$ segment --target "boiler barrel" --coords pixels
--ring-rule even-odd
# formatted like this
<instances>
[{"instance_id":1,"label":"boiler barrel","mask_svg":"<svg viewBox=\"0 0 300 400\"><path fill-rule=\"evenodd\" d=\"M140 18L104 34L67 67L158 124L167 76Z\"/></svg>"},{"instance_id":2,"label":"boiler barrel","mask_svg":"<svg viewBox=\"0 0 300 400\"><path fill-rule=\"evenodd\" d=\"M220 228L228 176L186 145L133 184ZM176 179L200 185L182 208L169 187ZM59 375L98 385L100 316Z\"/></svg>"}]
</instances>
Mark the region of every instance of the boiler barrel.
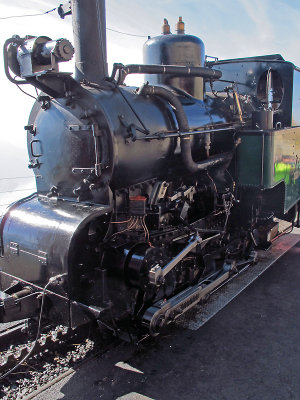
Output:
<instances>
[{"instance_id":1,"label":"boiler barrel","mask_svg":"<svg viewBox=\"0 0 300 400\"><path fill-rule=\"evenodd\" d=\"M73 191L95 166L96 159L92 123L99 127L97 154L101 167L100 175L114 189L125 187L151 179L186 173L180 149L180 138L170 137L163 139L147 139L147 135L151 136L159 132L176 132L178 128L174 111L167 101L160 98L138 95L135 88L119 88L118 92L114 91L104 92L93 90L82 91L82 100L76 102L77 106L72 109L64 99L52 103L50 108L44 112L38 103L31 115L29 123L37 127L35 137L28 133L28 148L30 157L34 162L33 152L38 156L38 166L33 170L37 175L37 183L38 191L48 191L53 187L58 188L59 192L66 196L74 197ZM204 102L191 98L184 106L190 129L196 129L226 122L224 118L207 106ZM233 133L229 128L228 132L210 134L210 155L215 156L233 150ZM195 161L202 161L207 157L205 149L207 136L204 134L192 135L192 150ZM90 118L82 119L86 107L98 111Z\"/></svg>"}]
</instances>

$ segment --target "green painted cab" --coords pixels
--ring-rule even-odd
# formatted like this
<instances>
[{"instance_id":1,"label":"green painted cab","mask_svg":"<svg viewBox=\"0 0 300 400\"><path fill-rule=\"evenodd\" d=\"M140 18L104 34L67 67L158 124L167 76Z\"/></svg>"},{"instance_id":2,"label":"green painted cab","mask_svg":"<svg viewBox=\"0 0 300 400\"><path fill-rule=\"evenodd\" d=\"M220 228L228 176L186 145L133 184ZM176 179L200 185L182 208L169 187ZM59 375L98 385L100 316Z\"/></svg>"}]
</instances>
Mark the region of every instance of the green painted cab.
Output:
<instances>
[{"instance_id":1,"label":"green painted cab","mask_svg":"<svg viewBox=\"0 0 300 400\"><path fill-rule=\"evenodd\" d=\"M285 196L284 205L284 212L288 211L299 200L300 194L300 127L295 127L283 129L265 131L251 130L240 132L241 142L237 151L237 179L240 186L264 190L271 189L280 184L284 187Z\"/></svg>"}]
</instances>

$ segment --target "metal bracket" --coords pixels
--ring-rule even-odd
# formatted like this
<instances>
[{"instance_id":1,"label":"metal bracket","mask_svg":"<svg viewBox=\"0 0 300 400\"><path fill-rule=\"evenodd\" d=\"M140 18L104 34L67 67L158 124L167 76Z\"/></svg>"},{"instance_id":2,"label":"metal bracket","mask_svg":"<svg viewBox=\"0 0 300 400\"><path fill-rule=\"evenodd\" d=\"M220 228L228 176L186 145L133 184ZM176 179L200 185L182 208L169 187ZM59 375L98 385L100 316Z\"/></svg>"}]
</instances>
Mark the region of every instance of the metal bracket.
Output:
<instances>
[{"instance_id":1,"label":"metal bracket","mask_svg":"<svg viewBox=\"0 0 300 400\"><path fill-rule=\"evenodd\" d=\"M30 160L28 166L29 169L32 169L39 168L41 164L38 160L38 159L34 160Z\"/></svg>"},{"instance_id":2,"label":"metal bracket","mask_svg":"<svg viewBox=\"0 0 300 400\"><path fill-rule=\"evenodd\" d=\"M47 252L44 252L40 250L38 252L38 259L42 266L43 265L47 265L48 256Z\"/></svg>"},{"instance_id":3,"label":"metal bracket","mask_svg":"<svg viewBox=\"0 0 300 400\"><path fill-rule=\"evenodd\" d=\"M36 127L32 124L30 125L28 125L24 126L24 130L25 130L34 136L35 136L37 132L36 131Z\"/></svg>"},{"instance_id":4,"label":"metal bracket","mask_svg":"<svg viewBox=\"0 0 300 400\"><path fill-rule=\"evenodd\" d=\"M193 196L196 192L196 190L195 186L191 186L185 190L180 190L172 196L170 197L169 198L170 201L174 201L180 198L188 198L191 202L193 198Z\"/></svg>"},{"instance_id":5,"label":"metal bracket","mask_svg":"<svg viewBox=\"0 0 300 400\"><path fill-rule=\"evenodd\" d=\"M137 128L135 124L134 123L128 124L125 120L125 119L123 115L119 115L119 119L124 128L125 127L128 134L125 138L125 143L129 143L129 140L136 141L137 137Z\"/></svg>"},{"instance_id":6,"label":"metal bracket","mask_svg":"<svg viewBox=\"0 0 300 400\"><path fill-rule=\"evenodd\" d=\"M92 126L90 125L79 125L79 124L77 125L73 124L68 126L69 131L76 131L74 132L83 131L90 131L92 130Z\"/></svg>"},{"instance_id":7,"label":"metal bracket","mask_svg":"<svg viewBox=\"0 0 300 400\"><path fill-rule=\"evenodd\" d=\"M149 274L149 279L150 283L155 285L159 285L162 277L162 269L159 264L156 264L155 266L150 269Z\"/></svg>"},{"instance_id":8,"label":"metal bracket","mask_svg":"<svg viewBox=\"0 0 300 400\"><path fill-rule=\"evenodd\" d=\"M12 308L15 307L16 303L15 299L11 296L6 293L1 291L0 294L0 307L2 306L4 310L7 310Z\"/></svg>"},{"instance_id":9,"label":"metal bracket","mask_svg":"<svg viewBox=\"0 0 300 400\"><path fill-rule=\"evenodd\" d=\"M74 174L89 175L95 173L95 168L72 168L72 173Z\"/></svg>"},{"instance_id":10,"label":"metal bracket","mask_svg":"<svg viewBox=\"0 0 300 400\"><path fill-rule=\"evenodd\" d=\"M154 184L152 191L150 195L149 202L150 206L157 205L158 202L165 197L166 192L169 185L166 181L159 181Z\"/></svg>"},{"instance_id":11,"label":"metal bracket","mask_svg":"<svg viewBox=\"0 0 300 400\"><path fill-rule=\"evenodd\" d=\"M19 244L15 242L10 242L9 247L9 248L11 252L12 253L18 255L19 255Z\"/></svg>"},{"instance_id":12,"label":"metal bracket","mask_svg":"<svg viewBox=\"0 0 300 400\"><path fill-rule=\"evenodd\" d=\"M45 110L49 109L51 105L51 98L48 96L42 96L44 95L37 97L37 101L42 103L41 106L42 109Z\"/></svg>"},{"instance_id":13,"label":"metal bracket","mask_svg":"<svg viewBox=\"0 0 300 400\"><path fill-rule=\"evenodd\" d=\"M68 127L70 131L78 132L81 131L92 131L93 136L94 140L95 156L95 160L96 160L94 168L80 168L76 167L72 168L72 173L75 174L79 174L86 175L93 174L98 177L102 176L101 175L102 165L99 158L100 147L98 142L98 138L102 136L102 131L99 129L98 124L94 123L91 125L69 125Z\"/></svg>"}]
</instances>

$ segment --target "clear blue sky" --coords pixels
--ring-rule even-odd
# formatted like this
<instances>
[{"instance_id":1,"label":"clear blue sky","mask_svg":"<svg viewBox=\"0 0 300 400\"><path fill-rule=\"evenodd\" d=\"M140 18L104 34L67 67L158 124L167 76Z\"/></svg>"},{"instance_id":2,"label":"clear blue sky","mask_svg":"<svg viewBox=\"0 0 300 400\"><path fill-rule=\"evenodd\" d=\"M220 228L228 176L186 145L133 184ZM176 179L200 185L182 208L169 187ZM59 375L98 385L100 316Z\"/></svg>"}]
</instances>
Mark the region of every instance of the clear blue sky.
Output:
<instances>
[{"instance_id":1,"label":"clear blue sky","mask_svg":"<svg viewBox=\"0 0 300 400\"><path fill-rule=\"evenodd\" d=\"M280 53L288 60L300 66L300 0L151 0L130 1L126 0L107 0L107 27L130 33L142 35L155 35L160 34L163 18L167 18L173 31L177 19L180 14L186 24L186 32L200 37L205 42L206 54L223 58L229 58L267 54ZM20 176L31 174L27 169L26 135L24 129L33 100L24 95L0 73L2 127L0 141L0 179L6 176ZM44 16L0 20L0 38L2 43L13 34L47 35L53 38L65 37L72 41L71 17L61 20L55 12ZM142 62L142 46L145 39L126 36L107 31L108 59L110 67L113 62L136 63ZM0 0L0 17L42 12L58 6L64 0ZM136 77L131 77L131 84L140 84ZM0 68L4 68L1 55ZM71 65L64 68L73 70Z\"/></svg>"}]
</instances>

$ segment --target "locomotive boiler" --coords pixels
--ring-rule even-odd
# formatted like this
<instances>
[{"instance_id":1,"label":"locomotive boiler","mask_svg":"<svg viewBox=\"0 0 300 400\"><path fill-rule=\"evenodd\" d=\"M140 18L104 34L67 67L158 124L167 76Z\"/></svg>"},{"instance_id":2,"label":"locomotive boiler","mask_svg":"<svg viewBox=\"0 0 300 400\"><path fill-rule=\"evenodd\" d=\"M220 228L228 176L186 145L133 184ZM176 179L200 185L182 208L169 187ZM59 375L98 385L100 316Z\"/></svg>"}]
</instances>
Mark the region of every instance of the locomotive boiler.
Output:
<instances>
[{"instance_id":1,"label":"locomotive boiler","mask_svg":"<svg viewBox=\"0 0 300 400\"><path fill-rule=\"evenodd\" d=\"M144 45L144 65L114 64L110 77L107 70L105 10L104 0L71 0L75 47L65 39L53 40L49 37L15 36L7 40L4 46L5 71L9 80L18 85L31 84L40 91L26 126L30 167L35 172L37 192L10 205L1 220L0 233L1 322L37 317L41 311L44 320L72 327L80 326L92 320L116 333L146 331L153 335L198 303L242 268L256 261L255 247L268 245L276 216L294 221L300 197L299 164L300 147L299 112L299 69L278 55L207 61L201 39L184 33L184 23L179 18L176 35L171 33L168 21L164 21L162 35L151 38ZM58 63L72 59L75 48L76 75L59 72ZM145 84L138 88L125 85L127 74L145 74Z\"/></svg>"}]
</instances>

